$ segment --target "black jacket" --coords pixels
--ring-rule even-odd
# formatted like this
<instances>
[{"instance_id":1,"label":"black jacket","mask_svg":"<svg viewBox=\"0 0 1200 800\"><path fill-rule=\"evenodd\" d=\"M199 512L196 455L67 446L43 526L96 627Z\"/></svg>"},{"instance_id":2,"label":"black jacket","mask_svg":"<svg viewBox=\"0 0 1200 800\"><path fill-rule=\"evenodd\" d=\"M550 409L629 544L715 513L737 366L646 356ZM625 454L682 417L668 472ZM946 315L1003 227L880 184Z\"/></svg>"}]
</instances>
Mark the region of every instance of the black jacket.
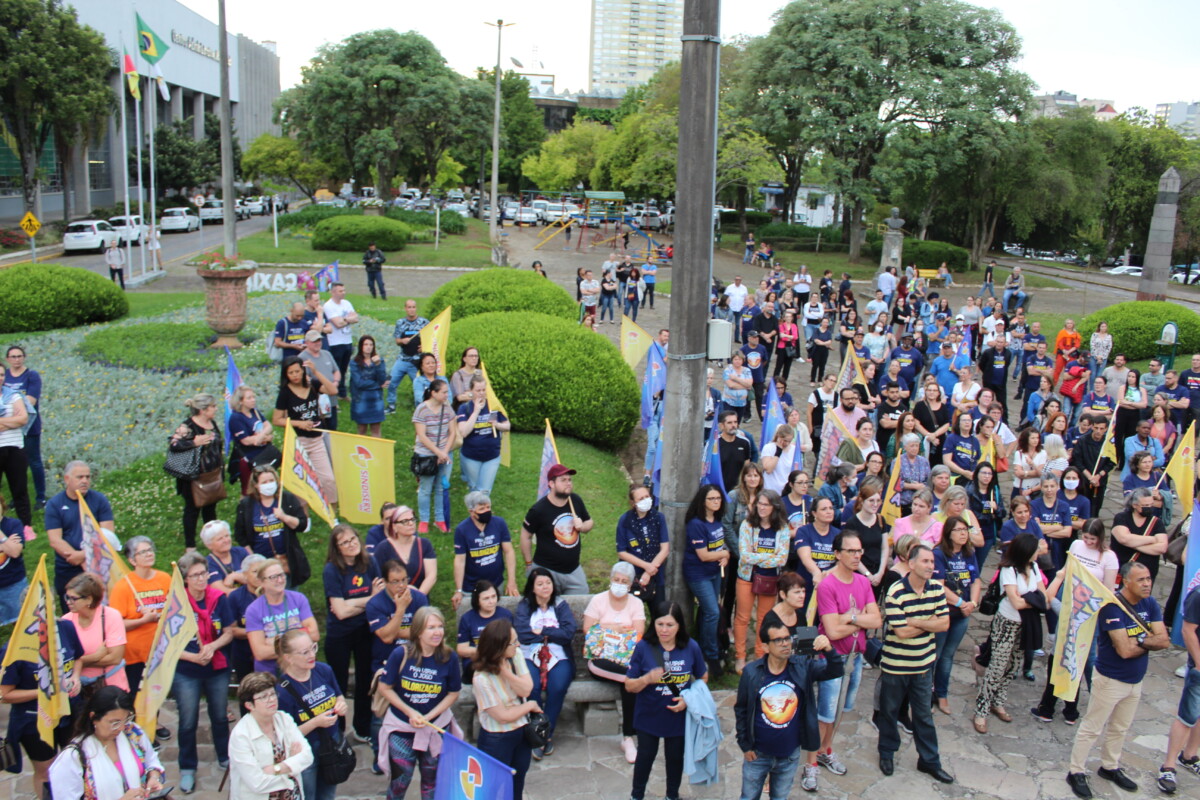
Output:
<instances>
[{"instance_id":1,"label":"black jacket","mask_svg":"<svg viewBox=\"0 0 1200 800\"><path fill-rule=\"evenodd\" d=\"M363 262L367 272L381 272L382 264L386 262L386 257L382 251L377 248L375 251L368 250L364 252L363 258Z\"/></svg>"},{"instance_id":2,"label":"black jacket","mask_svg":"<svg viewBox=\"0 0 1200 800\"><path fill-rule=\"evenodd\" d=\"M253 505L259 501L253 496L247 496L240 501L237 510L234 531L234 538L237 543L248 548L252 546L253 538ZM308 519L302 503L296 496L284 490L280 489L281 494L280 504L284 513L298 518L299 524L296 530L291 532L295 536L304 531L308 523Z\"/></svg>"},{"instance_id":3,"label":"black jacket","mask_svg":"<svg viewBox=\"0 0 1200 800\"><path fill-rule=\"evenodd\" d=\"M824 658L795 655L790 656L787 670L788 676L800 689L797 713L802 715L801 749L810 752L818 750L820 746L820 734L817 717L817 707L813 682L831 680L842 676L844 671L844 657L832 649L824 652ZM738 746L744 753L756 750L754 736L754 716L757 711L758 693L766 678L768 671L765 657L746 664L739 682L735 710L735 727Z\"/></svg>"}]
</instances>

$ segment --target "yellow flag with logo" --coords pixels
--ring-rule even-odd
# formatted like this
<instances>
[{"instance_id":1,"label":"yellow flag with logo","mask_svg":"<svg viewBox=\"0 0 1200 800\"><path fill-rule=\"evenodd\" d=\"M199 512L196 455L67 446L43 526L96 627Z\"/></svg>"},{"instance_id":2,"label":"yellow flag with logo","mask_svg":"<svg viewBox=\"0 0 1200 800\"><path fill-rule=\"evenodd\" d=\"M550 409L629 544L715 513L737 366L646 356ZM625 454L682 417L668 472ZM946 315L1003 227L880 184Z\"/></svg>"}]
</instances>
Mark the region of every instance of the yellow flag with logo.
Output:
<instances>
[{"instance_id":1,"label":"yellow flag with logo","mask_svg":"<svg viewBox=\"0 0 1200 800\"><path fill-rule=\"evenodd\" d=\"M197 637L198 631L197 621L184 585L183 578L176 563L173 567L172 581L156 629L151 650L146 662L141 685L134 704L138 724L153 741L157 715L171 689L178 661L187 644Z\"/></svg>"},{"instance_id":2,"label":"yellow flag with logo","mask_svg":"<svg viewBox=\"0 0 1200 800\"><path fill-rule=\"evenodd\" d=\"M1056 635L1053 666L1050 676L1055 696L1067 700L1075 700L1096 631L1100 610L1110 602L1118 602L1113 592L1099 580L1072 554L1068 554L1062 590L1062 605Z\"/></svg>"},{"instance_id":3,"label":"yellow flag with logo","mask_svg":"<svg viewBox=\"0 0 1200 800\"><path fill-rule=\"evenodd\" d=\"M1189 426L1184 436L1179 442L1175 452L1166 466L1165 472L1172 480L1179 502L1178 508L1189 509L1193 507L1194 499L1195 469L1195 422L1193 421Z\"/></svg>"},{"instance_id":4,"label":"yellow flag with logo","mask_svg":"<svg viewBox=\"0 0 1200 800\"><path fill-rule=\"evenodd\" d=\"M626 363L636 372L637 365L646 354L653 341L652 337L641 327L627 316L623 315L621 323L620 340L621 354Z\"/></svg>"},{"instance_id":5,"label":"yellow flag with logo","mask_svg":"<svg viewBox=\"0 0 1200 800\"><path fill-rule=\"evenodd\" d=\"M893 465L888 481L880 513L889 526L894 526L897 520L901 518L902 512L900 501L900 497L902 490L901 459L903 455L898 455Z\"/></svg>"},{"instance_id":6,"label":"yellow flag with logo","mask_svg":"<svg viewBox=\"0 0 1200 800\"><path fill-rule=\"evenodd\" d=\"M380 520L380 509L384 503L395 502L394 455L396 441L333 431L325 431L325 436L337 485L340 512L348 522L373 525Z\"/></svg>"},{"instance_id":7,"label":"yellow flag with logo","mask_svg":"<svg viewBox=\"0 0 1200 800\"><path fill-rule=\"evenodd\" d=\"M127 575L131 570L112 542L116 536L100 525L91 511L84 496L83 501L79 505L82 536L80 548L85 556L83 567L84 571L99 575L109 590Z\"/></svg>"},{"instance_id":8,"label":"yellow flag with logo","mask_svg":"<svg viewBox=\"0 0 1200 800\"><path fill-rule=\"evenodd\" d=\"M435 356L437 364L437 376L449 376L448 365L448 347L450 330L452 306L447 306L428 323L420 332L421 351L431 353Z\"/></svg>"},{"instance_id":9,"label":"yellow flag with logo","mask_svg":"<svg viewBox=\"0 0 1200 800\"><path fill-rule=\"evenodd\" d=\"M282 465L280 470L283 489L290 491L307 504L309 509L317 514L331 526L336 524L332 507L322 492L320 480L306 451L299 444L293 428L288 424L285 429Z\"/></svg>"},{"instance_id":10,"label":"yellow flag with logo","mask_svg":"<svg viewBox=\"0 0 1200 800\"><path fill-rule=\"evenodd\" d=\"M480 366L482 376L485 382L487 395L487 404L490 411L502 413L507 420L512 421L506 410L495 393L493 386L485 365L481 357ZM511 444L509 431L498 431L493 427L492 434L500 436L501 443L500 456L500 463L506 467L511 467Z\"/></svg>"},{"instance_id":11,"label":"yellow flag with logo","mask_svg":"<svg viewBox=\"0 0 1200 800\"><path fill-rule=\"evenodd\" d=\"M46 569L46 555L42 554L23 600L22 606L0 667L0 675L11 663L23 661L34 665L37 680L36 693L37 698L36 711L38 732L44 743L54 747L54 731L61 719L70 713L68 696L63 688L60 672L62 666L59 648L54 595L51 590Z\"/></svg>"}]
</instances>

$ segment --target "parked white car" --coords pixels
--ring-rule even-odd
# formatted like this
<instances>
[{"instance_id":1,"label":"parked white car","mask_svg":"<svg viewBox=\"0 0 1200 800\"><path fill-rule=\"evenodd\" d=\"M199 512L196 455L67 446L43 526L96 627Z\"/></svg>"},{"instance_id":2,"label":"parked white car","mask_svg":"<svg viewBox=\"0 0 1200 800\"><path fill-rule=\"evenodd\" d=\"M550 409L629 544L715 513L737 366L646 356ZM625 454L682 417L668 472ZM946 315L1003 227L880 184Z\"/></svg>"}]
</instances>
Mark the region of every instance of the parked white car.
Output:
<instances>
[{"instance_id":1,"label":"parked white car","mask_svg":"<svg viewBox=\"0 0 1200 800\"><path fill-rule=\"evenodd\" d=\"M1141 276L1142 272L1142 267L1138 266L1120 266L1106 270L1107 273L1112 275L1135 276Z\"/></svg>"},{"instance_id":2,"label":"parked white car","mask_svg":"<svg viewBox=\"0 0 1200 800\"><path fill-rule=\"evenodd\" d=\"M86 251L102 252L112 243L120 241L120 235L106 220L83 220L70 223L64 231L63 240L64 253Z\"/></svg>"},{"instance_id":3,"label":"parked white car","mask_svg":"<svg viewBox=\"0 0 1200 800\"><path fill-rule=\"evenodd\" d=\"M224 204L222 200L209 200L200 208L199 213L200 220L203 224L216 223L223 223L224 219Z\"/></svg>"},{"instance_id":4,"label":"parked white car","mask_svg":"<svg viewBox=\"0 0 1200 800\"><path fill-rule=\"evenodd\" d=\"M200 218L187 208L178 207L165 209L160 219L159 229L164 232L174 232L178 231L189 232L200 229L201 225Z\"/></svg>"},{"instance_id":5,"label":"parked white car","mask_svg":"<svg viewBox=\"0 0 1200 800\"><path fill-rule=\"evenodd\" d=\"M535 208L529 207L521 207L516 210L514 222L518 225L531 225L536 226L539 222L539 216Z\"/></svg>"},{"instance_id":6,"label":"parked white car","mask_svg":"<svg viewBox=\"0 0 1200 800\"><path fill-rule=\"evenodd\" d=\"M251 214L258 215L263 215L269 212L269 208L266 197L262 196L252 196L244 199L243 202L246 208Z\"/></svg>"},{"instance_id":7,"label":"parked white car","mask_svg":"<svg viewBox=\"0 0 1200 800\"><path fill-rule=\"evenodd\" d=\"M130 241L134 246L140 246L148 234L148 227L144 222L141 216L134 214L127 218L123 216L117 216L109 218L108 222L120 237L119 245L123 246Z\"/></svg>"}]
</instances>

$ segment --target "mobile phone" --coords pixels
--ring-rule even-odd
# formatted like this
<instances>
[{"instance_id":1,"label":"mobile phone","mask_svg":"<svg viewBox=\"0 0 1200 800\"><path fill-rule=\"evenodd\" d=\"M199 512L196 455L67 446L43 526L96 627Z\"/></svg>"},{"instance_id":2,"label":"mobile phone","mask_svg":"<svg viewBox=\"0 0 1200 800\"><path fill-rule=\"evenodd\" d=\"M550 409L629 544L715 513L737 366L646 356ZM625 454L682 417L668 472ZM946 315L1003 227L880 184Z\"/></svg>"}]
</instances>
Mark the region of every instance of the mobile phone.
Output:
<instances>
[{"instance_id":1,"label":"mobile phone","mask_svg":"<svg viewBox=\"0 0 1200 800\"><path fill-rule=\"evenodd\" d=\"M146 797L146 800L162 800L168 797L174 786L172 785L167 785L162 787L159 791Z\"/></svg>"}]
</instances>

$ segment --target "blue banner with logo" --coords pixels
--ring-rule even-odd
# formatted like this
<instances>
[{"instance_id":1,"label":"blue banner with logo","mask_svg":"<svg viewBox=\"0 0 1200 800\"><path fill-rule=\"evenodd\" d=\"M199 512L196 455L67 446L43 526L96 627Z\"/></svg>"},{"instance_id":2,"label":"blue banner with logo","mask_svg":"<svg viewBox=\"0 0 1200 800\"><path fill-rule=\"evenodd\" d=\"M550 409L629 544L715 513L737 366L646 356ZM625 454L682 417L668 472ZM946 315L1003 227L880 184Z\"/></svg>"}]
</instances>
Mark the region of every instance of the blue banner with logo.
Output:
<instances>
[{"instance_id":1,"label":"blue banner with logo","mask_svg":"<svg viewBox=\"0 0 1200 800\"><path fill-rule=\"evenodd\" d=\"M1200 590L1200 503L1195 503L1193 509L1183 570L1182 588L1172 628L1171 640L1177 646L1183 647L1182 630L1182 613L1186 599L1192 591Z\"/></svg>"},{"instance_id":2,"label":"blue banner with logo","mask_svg":"<svg viewBox=\"0 0 1200 800\"><path fill-rule=\"evenodd\" d=\"M442 736L442 749L438 762L434 800L513 800L513 772L508 766L448 733Z\"/></svg>"}]
</instances>

